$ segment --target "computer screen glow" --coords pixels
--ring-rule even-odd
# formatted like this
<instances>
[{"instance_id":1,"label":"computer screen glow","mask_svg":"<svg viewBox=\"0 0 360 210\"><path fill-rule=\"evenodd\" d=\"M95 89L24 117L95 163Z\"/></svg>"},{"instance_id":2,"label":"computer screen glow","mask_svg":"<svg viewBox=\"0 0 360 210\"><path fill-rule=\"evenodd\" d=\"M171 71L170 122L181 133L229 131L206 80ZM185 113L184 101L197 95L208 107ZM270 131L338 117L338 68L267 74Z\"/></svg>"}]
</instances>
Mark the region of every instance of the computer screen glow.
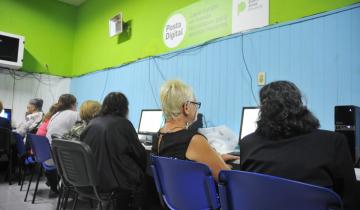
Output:
<instances>
[{"instance_id":1,"label":"computer screen glow","mask_svg":"<svg viewBox=\"0 0 360 210\"><path fill-rule=\"evenodd\" d=\"M138 133L157 133L161 127L164 123L163 112L160 110L142 110L140 122L139 126Z\"/></svg>"},{"instance_id":2,"label":"computer screen glow","mask_svg":"<svg viewBox=\"0 0 360 210\"><path fill-rule=\"evenodd\" d=\"M2 110L1 114L0 112L0 117L5 118L9 120L10 120L9 117L10 117L8 112L5 112L5 110Z\"/></svg>"},{"instance_id":3,"label":"computer screen glow","mask_svg":"<svg viewBox=\"0 0 360 210\"><path fill-rule=\"evenodd\" d=\"M257 121L259 113L260 108L248 107L244 107L243 110L243 114L241 123L240 134L240 139L241 139L247 135L251 134L252 133L256 130L257 126Z\"/></svg>"}]
</instances>

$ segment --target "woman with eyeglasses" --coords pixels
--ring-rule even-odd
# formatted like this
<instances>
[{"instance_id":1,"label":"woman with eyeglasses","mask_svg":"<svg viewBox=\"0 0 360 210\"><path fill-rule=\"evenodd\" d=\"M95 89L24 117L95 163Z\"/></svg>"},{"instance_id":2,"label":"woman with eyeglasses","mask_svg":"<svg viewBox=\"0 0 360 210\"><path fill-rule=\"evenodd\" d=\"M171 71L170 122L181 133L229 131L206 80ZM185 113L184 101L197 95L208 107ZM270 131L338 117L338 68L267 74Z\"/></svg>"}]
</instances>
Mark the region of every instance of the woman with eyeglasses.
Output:
<instances>
[{"instance_id":1,"label":"woman with eyeglasses","mask_svg":"<svg viewBox=\"0 0 360 210\"><path fill-rule=\"evenodd\" d=\"M206 137L195 131L188 129L189 125L196 121L197 113L202 103L196 101L195 97L190 87L178 80L169 80L161 87L160 94L162 109L164 114L165 122L164 126L159 131L152 147L152 153L159 156L173 157L179 159L196 161L207 165L211 170L216 181L220 170L229 170L230 168L225 162L225 161L239 158L237 157L228 155L222 156L215 151L209 144Z\"/></svg>"}]
</instances>

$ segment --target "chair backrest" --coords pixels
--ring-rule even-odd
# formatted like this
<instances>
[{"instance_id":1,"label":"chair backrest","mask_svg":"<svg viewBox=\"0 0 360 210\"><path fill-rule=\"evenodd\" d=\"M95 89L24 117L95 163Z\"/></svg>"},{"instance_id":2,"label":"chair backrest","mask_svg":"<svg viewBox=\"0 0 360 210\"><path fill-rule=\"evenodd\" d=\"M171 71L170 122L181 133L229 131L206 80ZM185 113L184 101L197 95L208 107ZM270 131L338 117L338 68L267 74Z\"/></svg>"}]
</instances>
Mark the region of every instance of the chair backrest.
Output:
<instances>
[{"instance_id":1,"label":"chair backrest","mask_svg":"<svg viewBox=\"0 0 360 210\"><path fill-rule=\"evenodd\" d=\"M35 156L35 160L40 163L41 163L47 160L51 159L50 145L49 141L46 136L41 136L33 134L27 134L27 140L29 141L30 145L31 148Z\"/></svg>"},{"instance_id":2,"label":"chair backrest","mask_svg":"<svg viewBox=\"0 0 360 210\"><path fill-rule=\"evenodd\" d=\"M216 191L216 186L210 170L206 165L190 161L179 160L165 157L151 156L152 165L151 166L156 186L159 193L167 205L171 209L184 209L188 210L197 209L218 209L220 205Z\"/></svg>"},{"instance_id":3,"label":"chair backrest","mask_svg":"<svg viewBox=\"0 0 360 210\"><path fill-rule=\"evenodd\" d=\"M240 171L221 171L219 175L219 190L222 210L250 210L255 209L264 210L262 209L271 210L316 210L343 209L341 198L334 192L330 189L286 179L263 174Z\"/></svg>"},{"instance_id":4,"label":"chair backrest","mask_svg":"<svg viewBox=\"0 0 360 210\"><path fill-rule=\"evenodd\" d=\"M12 133L15 139L16 143L17 152L19 157L23 157L21 156L25 155L26 151L25 145L23 139L23 137L19 134L15 132Z\"/></svg>"},{"instance_id":5,"label":"chair backrest","mask_svg":"<svg viewBox=\"0 0 360 210\"><path fill-rule=\"evenodd\" d=\"M98 184L98 178L95 164L95 160L90 147L86 144L82 142L76 141L72 141L60 139L54 139L52 142L52 150L56 161L58 165L65 180L69 182L72 186L78 187L91 186L96 188Z\"/></svg>"},{"instance_id":6,"label":"chair backrest","mask_svg":"<svg viewBox=\"0 0 360 210\"><path fill-rule=\"evenodd\" d=\"M10 150L11 133L11 131L10 130L6 128L0 127L0 151L9 152Z\"/></svg>"}]
</instances>

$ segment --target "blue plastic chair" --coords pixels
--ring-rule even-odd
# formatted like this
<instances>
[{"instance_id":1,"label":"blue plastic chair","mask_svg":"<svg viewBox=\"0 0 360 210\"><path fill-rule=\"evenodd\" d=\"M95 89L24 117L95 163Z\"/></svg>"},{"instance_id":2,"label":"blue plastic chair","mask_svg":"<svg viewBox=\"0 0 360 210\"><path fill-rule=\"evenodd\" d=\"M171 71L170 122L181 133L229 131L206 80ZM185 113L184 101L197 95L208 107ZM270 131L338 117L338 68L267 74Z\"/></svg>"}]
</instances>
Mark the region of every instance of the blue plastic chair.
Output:
<instances>
[{"instance_id":1,"label":"blue plastic chair","mask_svg":"<svg viewBox=\"0 0 360 210\"><path fill-rule=\"evenodd\" d=\"M295 181L263 174L240 171L221 171L219 175L219 190L222 210L331 210L339 210L343 209L342 200L335 192L327 188L312 185Z\"/></svg>"},{"instance_id":2,"label":"blue plastic chair","mask_svg":"<svg viewBox=\"0 0 360 210\"><path fill-rule=\"evenodd\" d=\"M35 201L36 195L38 188L38 186L43 170L47 171L51 171L56 170L56 166L47 165L44 161L51 159L51 154L50 145L48 140L47 137L35 135L36 134L27 134L27 138L30 144L30 146L33 152L35 157L35 161L39 164L39 168L40 168L38 175L35 189L32 201L33 204ZM26 195L24 201L26 201L34 173L33 172L30 178Z\"/></svg>"},{"instance_id":3,"label":"blue plastic chair","mask_svg":"<svg viewBox=\"0 0 360 210\"><path fill-rule=\"evenodd\" d=\"M21 156L25 155L26 151L25 145L23 139L23 137L19 134L15 132L13 132L13 135L16 141L16 145L18 156L23 157Z\"/></svg>"},{"instance_id":4,"label":"blue plastic chair","mask_svg":"<svg viewBox=\"0 0 360 210\"><path fill-rule=\"evenodd\" d=\"M203 164L190 161L179 160L170 158L154 156L152 154L151 159L152 162L151 167L156 186L161 199L164 200L169 209L184 210L193 210L218 209L220 206L216 189L216 185L213 179L211 172L207 166Z\"/></svg>"},{"instance_id":5,"label":"blue plastic chair","mask_svg":"<svg viewBox=\"0 0 360 210\"><path fill-rule=\"evenodd\" d=\"M21 185L20 190L21 192L22 190L25 178L27 173L26 172L27 169L30 170L30 166L32 166L36 163L35 162L32 156L27 154L26 152L26 148L23 140L23 136L15 132L13 132L13 135L16 141L16 145L18 158L19 162L19 183L17 184Z\"/></svg>"}]
</instances>

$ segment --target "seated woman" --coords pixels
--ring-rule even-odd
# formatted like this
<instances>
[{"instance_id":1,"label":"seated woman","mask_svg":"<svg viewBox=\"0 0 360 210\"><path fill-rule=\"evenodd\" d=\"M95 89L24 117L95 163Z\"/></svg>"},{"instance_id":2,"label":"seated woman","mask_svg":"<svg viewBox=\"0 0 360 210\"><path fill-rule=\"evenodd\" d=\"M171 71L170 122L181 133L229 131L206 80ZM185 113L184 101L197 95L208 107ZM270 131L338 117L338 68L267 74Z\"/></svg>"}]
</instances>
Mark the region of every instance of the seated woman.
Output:
<instances>
[{"instance_id":1,"label":"seated woman","mask_svg":"<svg viewBox=\"0 0 360 210\"><path fill-rule=\"evenodd\" d=\"M37 130L36 135L42 136L46 136L47 132L47 130L48 124L51 118L57 111L58 107L57 108L57 104L58 103L54 104L50 107L49 111L45 114L43 121L40 125Z\"/></svg>"},{"instance_id":2,"label":"seated woman","mask_svg":"<svg viewBox=\"0 0 360 210\"><path fill-rule=\"evenodd\" d=\"M59 97L57 105L56 113L52 116L48 124L46 136L49 139L50 145L52 141L52 136L55 135L60 137L69 131L74 125L76 121L80 120L78 112L76 112L76 99L74 95L68 94L64 94ZM57 188L58 180L57 171L49 171L45 173L48 180L48 184L49 184L51 189L49 197L53 197L57 196L58 192ZM45 162L49 165L54 165L53 161L54 160L50 159Z\"/></svg>"},{"instance_id":3,"label":"seated woman","mask_svg":"<svg viewBox=\"0 0 360 210\"><path fill-rule=\"evenodd\" d=\"M161 88L160 95L162 108L165 119L165 123L158 133L157 138L153 143L152 152L156 155L169 157L173 157L184 160L190 160L206 164L211 170L216 181L220 170L228 170L231 168L223 161L234 159L238 159L238 157L227 155L221 156L210 146L206 138L196 131L187 129L190 124L196 121L197 113L201 103L197 102L190 87L178 80L169 80Z\"/></svg>"},{"instance_id":4,"label":"seated woman","mask_svg":"<svg viewBox=\"0 0 360 210\"><path fill-rule=\"evenodd\" d=\"M127 119L128 113L128 101L125 95L119 92L110 92L105 98L98 116L92 119L80 136L80 140L88 144L92 150L96 160L96 167L98 171L98 176L102 178L99 181L99 190L104 193L116 191L118 193L124 195L121 202L117 202L117 207L113 209L128 209L129 204L132 196L137 199L144 195L145 187L145 174L147 158L145 150L139 140L136 132L131 122Z\"/></svg>"},{"instance_id":5,"label":"seated woman","mask_svg":"<svg viewBox=\"0 0 360 210\"><path fill-rule=\"evenodd\" d=\"M80 115L81 121L77 121L75 124L68 133L64 134L63 138L65 139L72 140L79 140L81 134L86 127L90 120L94 118L98 113L100 111L101 105L98 101L88 100L83 103L80 107Z\"/></svg>"},{"instance_id":6,"label":"seated woman","mask_svg":"<svg viewBox=\"0 0 360 210\"><path fill-rule=\"evenodd\" d=\"M25 115L25 119L17 126L15 132L16 132L22 136L25 136L28 132L32 133L36 133L36 131L42 120L44 115L43 111L42 113L43 100L38 98L36 98L30 100L27 106L27 111Z\"/></svg>"},{"instance_id":7,"label":"seated woman","mask_svg":"<svg viewBox=\"0 0 360 210\"><path fill-rule=\"evenodd\" d=\"M356 182L354 170L350 154L345 137L341 134L329 131L319 130L319 122L303 103L300 91L293 83L286 81L277 81L264 86L260 91L260 102L261 102L259 119L257 123L257 128L255 132L243 138L240 142L241 154L240 152L241 170L268 174L324 187L331 188L341 196L344 202L345 209L360 209L356 204L355 191Z\"/></svg>"},{"instance_id":8,"label":"seated woman","mask_svg":"<svg viewBox=\"0 0 360 210\"><path fill-rule=\"evenodd\" d=\"M48 130L46 135L50 142L51 144L52 139L52 135L62 136L66 133L70 131L70 129L74 126L76 122L80 120L79 114L76 110L76 97L71 94L64 94L59 97L59 99L57 105L57 111L51 118L49 122L47 130Z\"/></svg>"}]
</instances>

